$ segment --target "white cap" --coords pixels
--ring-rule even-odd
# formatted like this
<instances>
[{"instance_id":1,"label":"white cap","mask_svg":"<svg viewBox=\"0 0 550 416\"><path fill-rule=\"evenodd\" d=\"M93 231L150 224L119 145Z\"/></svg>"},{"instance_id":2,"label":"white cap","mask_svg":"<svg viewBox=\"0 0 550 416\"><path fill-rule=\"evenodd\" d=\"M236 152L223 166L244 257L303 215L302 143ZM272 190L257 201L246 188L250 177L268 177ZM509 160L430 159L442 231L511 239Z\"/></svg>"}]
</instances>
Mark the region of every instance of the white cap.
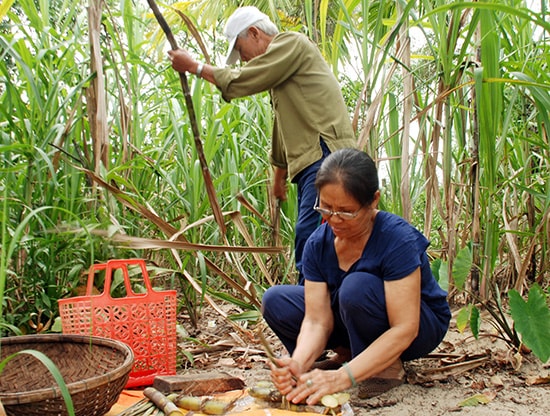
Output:
<instances>
[{"instance_id":1,"label":"white cap","mask_svg":"<svg viewBox=\"0 0 550 416\"><path fill-rule=\"evenodd\" d=\"M253 6L246 6L237 9L229 18L224 29L224 33L228 40L229 44L228 53L226 57L226 64L231 65L235 64L240 59L240 55L238 51L234 49L235 43L239 34L243 31L259 21L266 19L269 20L269 17Z\"/></svg>"}]
</instances>

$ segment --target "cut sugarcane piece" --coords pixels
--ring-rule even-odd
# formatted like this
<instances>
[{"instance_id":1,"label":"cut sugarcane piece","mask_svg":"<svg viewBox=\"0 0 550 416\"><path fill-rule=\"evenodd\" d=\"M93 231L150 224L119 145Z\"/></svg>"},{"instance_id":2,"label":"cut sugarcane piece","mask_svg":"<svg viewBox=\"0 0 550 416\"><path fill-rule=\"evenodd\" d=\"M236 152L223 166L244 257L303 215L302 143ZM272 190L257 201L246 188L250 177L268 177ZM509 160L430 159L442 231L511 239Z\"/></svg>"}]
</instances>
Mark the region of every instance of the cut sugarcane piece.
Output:
<instances>
[{"instance_id":1,"label":"cut sugarcane piece","mask_svg":"<svg viewBox=\"0 0 550 416\"><path fill-rule=\"evenodd\" d=\"M186 396L180 396L174 399L174 403L175 403L177 407L187 410L194 411L200 411L203 403L203 399L199 397L184 395Z\"/></svg>"}]
</instances>

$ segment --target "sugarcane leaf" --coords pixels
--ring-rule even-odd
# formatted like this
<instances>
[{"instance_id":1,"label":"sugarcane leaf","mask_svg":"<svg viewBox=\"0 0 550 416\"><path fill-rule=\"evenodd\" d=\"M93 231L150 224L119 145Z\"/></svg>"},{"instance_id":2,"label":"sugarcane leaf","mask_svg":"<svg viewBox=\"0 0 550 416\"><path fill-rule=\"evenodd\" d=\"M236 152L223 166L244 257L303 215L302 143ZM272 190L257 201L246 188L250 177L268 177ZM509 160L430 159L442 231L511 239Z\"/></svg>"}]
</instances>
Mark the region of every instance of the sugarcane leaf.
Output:
<instances>
[{"instance_id":1,"label":"sugarcane leaf","mask_svg":"<svg viewBox=\"0 0 550 416\"><path fill-rule=\"evenodd\" d=\"M519 80L524 82L524 84L531 92L536 99L546 108L550 108L550 95L545 84L537 81L532 78L526 74L521 72L512 72L511 75Z\"/></svg>"},{"instance_id":2,"label":"sugarcane leaf","mask_svg":"<svg viewBox=\"0 0 550 416\"><path fill-rule=\"evenodd\" d=\"M519 292L513 289L508 292L510 301L510 309L516 331L522 335L522 340L525 345L530 348L533 352L542 362L546 362L550 357L550 310L547 304L544 293L539 286L535 284L530 288L527 301L524 301Z\"/></svg>"}]
</instances>

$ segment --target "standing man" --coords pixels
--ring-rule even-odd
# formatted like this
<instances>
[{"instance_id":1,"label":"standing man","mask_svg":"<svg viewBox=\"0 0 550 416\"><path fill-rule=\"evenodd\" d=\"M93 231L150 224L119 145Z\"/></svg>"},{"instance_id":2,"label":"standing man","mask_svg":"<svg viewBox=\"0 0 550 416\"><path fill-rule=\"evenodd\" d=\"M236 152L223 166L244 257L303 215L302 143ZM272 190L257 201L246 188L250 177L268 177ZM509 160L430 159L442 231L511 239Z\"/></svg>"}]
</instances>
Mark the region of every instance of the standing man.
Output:
<instances>
[{"instance_id":1,"label":"standing man","mask_svg":"<svg viewBox=\"0 0 550 416\"><path fill-rule=\"evenodd\" d=\"M299 275L299 283L303 284L302 265L302 252L307 239L320 223L320 215L313 209L316 198L314 183L317 171L326 156L337 149L355 147L356 141L348 112L338 82L316 46L305 35L295 32L280 33L269 17L252 6L238 8L228 19L224 32L229 42L229 49L225 64L233 66L239 59L246 63L239 69L215 67L196 61L184 48L168 52L173 68L179 72L189 72L210 82L218 87L225 101L262 92L269 90L274 116L270 162L274 166L273 195L280 200L287 200L287 180L298 185L298 216L295 232L295 260Z\"/></svg>"}]
</instances>

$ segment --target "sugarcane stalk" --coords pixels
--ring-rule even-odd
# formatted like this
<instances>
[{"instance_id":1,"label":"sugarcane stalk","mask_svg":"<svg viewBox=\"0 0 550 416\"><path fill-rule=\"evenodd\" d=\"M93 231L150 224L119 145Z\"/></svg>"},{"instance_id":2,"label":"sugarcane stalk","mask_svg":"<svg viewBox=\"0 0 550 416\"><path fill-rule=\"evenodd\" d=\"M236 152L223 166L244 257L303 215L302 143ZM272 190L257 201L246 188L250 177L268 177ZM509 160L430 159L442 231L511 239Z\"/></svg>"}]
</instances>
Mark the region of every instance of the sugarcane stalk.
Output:
<instances>
[{"instance_id":1,"label":"sugarcane stalk","mask_svg":"<svg viewBox=\"0 0 550 416\"><path fill-rule=\"evenodd\" d=\"M274 209L274 214L272 228L272 235L273 245L277 246L277 247L281 245L280 236L280 224L281 204L281 200L278 198L276 198Z\"/></svg>"},{"instance_id":2,"label":"sugarcane stalk","mask_svg":"<svg viewBox=\"0 0 550 416\"><path fill-rule=\"evenodd\" d=\"M152 409L155 409L155 405L148 399L142 399L134 404L115 416L142 416Z\"/></svg>"},{"instance_id":3,"label":"sugarcane stalk","mask_svg":"<svg viewBox=\"0 0 550 416\"><path fill-rule=\"evenodd\" d=\"M263 347L267 357L271 362L273 364L279 368L279 364L275 361L275 356L273 351L262 332L262 328L258 327L256 331L255 331Z\"/></svg>"},{"instance_id":4,"label":"sugarcane stalk","mask_svg":"<svg viewBox=\"0 0 550 416\"><path fill-rule=\"evenodd\" d=\"M197 123L197 119L190 91L185 73L179 72L180 81L184 95L192 129L195 144L207 192L214 217L223 235L227 234L222 212L217 199L213 183L204 154L203 148ZM177 43L170 28L167 23L154 0L147 0L149 5L155 16L173 50L179 49Z\"/></svg>"},{"instance_id":5,"label":"sugarcane stalk","mask_svg":"<svg viewBox=\"0 0 550 416\"><path fill-rule=\"evenodd\" d=\"M153 402L155 406L163 411L165 416L184 416L184 413L171 401L162 393L153 387L147 387L144 391L144 396Z\"/></svg>"},{"instance_id":6,"label":"sugarcane stalk","mask_svg":"<svg viewBox=\"0 0 550 416\"><path fill-rule=\"evenodd\" d=\"M164 415L164 413L152 403L151 404L152 406L147 410L143 413L136 414L135 416L157 416Z\"/></svg>"}]
</instances>

